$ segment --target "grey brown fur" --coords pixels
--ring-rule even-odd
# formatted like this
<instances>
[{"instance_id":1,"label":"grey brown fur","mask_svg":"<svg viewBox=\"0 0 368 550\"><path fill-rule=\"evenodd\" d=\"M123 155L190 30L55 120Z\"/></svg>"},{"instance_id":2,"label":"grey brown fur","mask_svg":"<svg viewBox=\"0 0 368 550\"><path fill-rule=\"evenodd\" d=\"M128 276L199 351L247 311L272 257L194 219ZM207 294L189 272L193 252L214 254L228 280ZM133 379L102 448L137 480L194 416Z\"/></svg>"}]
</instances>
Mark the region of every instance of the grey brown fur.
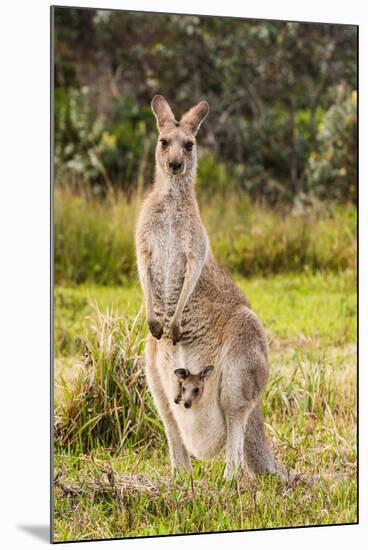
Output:
<instances>
[{"instance_id":1,"label":"grey brown fur","mask_svg":"<svg viewBox=\"0 0 368 550\"><path fill-rule=\"evenodd\" d=\"M231 478L247 464L252 472L277 474L286 478L286 472L273 457L265 437L260 406L260 397L268 378L267 343L263 328L243 295L212 255L207 235L201 220L194 189L197 163L195 136L209 109L207 102L202 101L177 121L163 96L154 96L152 108L156 118L159 135L156 151L156 176L153 189L143 204L137 226L136 241L138 270L145 298L149 329L145 351L145 360L147 381L165 428L173 469L182 467L191 473L191 455L201 459L211 459L226 448L226 477ZM198 374L204 364L212 364L214 369L206 384L206 391L196 407L186 410L175 405L174 399L177 394L177 381L172 373L178 368L189 368L193 374Z\"/></svg>"}]
</instances>

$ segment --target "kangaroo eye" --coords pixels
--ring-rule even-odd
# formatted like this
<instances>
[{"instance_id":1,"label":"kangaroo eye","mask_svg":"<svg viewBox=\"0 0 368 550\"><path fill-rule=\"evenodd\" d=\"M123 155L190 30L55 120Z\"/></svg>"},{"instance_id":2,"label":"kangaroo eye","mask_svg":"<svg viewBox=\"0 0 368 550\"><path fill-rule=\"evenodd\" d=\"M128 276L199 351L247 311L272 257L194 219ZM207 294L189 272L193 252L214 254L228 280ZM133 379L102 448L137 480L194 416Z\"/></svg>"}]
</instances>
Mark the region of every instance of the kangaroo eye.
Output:
<instances>
[{"instance_id":1,"label":"kangaroo eye","mask_svg":"<svg viewBox=\"0 0 368 550\"><path fill-rule=\"evenodd\" d=\"M195 393L193 394L198 394L199 392L199 388L194 388L193 392Z\"/></svg>"},{"instance_id":2,"label":"kangaroo eye","mask_svg":"<svg viewBox=\"0 0 368 550\"><path fill-rule=\"evenodd\" d=\"M186 387L182 386L182 392L185 393L185 388Z\"/></svg>"},{"instance_id":3,"label":"kangaroo eye","mask_svg":"<svg viewBox=\"0 0 368 550\"><path fill-rule=\"evenodd\" d=\"M161 139L160 141L162 148L166 148L168 145L168 140L164 139Z\"/></svg>"},{"instance_id":4,"label":"kangaroo eye","mask_svg":"<svg viewBox=\"0 0 368 550\"><path fill-rule=\"evenodd\" d=\"M193 147L193 142L186 142L184 146L184 147L187 151L191 151Z\"/></svg>"}]
</instances>

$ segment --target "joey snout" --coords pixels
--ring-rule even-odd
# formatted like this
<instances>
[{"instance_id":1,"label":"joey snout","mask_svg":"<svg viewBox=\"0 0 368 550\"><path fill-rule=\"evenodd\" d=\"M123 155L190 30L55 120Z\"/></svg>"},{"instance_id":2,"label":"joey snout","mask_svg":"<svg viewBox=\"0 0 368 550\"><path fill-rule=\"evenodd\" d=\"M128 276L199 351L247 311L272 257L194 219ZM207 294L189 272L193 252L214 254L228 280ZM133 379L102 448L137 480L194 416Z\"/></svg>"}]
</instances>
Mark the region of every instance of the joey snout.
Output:
<instances>
[{"instance_id":1,"label":"joey snout","mask_svg":"<svg viewBox=\"0 0 368 550\"><path fill-rule=\"evenodd\" d=\"M203 387L199 387L195 382L195 387L192 389L187 388L189 389L186 391L186 394L184 402L184 407L188 409L192 407L193 403L196 404L198 400L201 396L203 391Z\"/></svg>"}]
</instances>

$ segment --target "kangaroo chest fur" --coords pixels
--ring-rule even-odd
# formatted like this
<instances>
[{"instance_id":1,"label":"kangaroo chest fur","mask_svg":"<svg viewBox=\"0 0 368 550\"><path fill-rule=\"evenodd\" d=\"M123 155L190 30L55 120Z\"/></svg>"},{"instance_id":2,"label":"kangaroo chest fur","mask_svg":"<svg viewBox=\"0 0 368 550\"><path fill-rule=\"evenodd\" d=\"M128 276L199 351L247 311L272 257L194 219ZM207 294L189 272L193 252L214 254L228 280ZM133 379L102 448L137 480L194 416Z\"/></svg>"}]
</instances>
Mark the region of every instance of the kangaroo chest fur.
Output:
<instances>
[{"instance_id":1,"label":"kangaroo chest fur","mask_svg":"<svg viewBox=\"0 0 368 550\"><path fill-rule=\"evenodd\" d=\"M155 298L164 306L164 312L169 318L174 312L175 308L183 283L186 267L186 257L185 250L187 249L188 221L187 217L180 206L174 199L166 198L157 204L151 215L148 237L151 256L150 272L151 280Z\"/></svg>"},{"instance_id":2,"label":"kangaroo chest fur","mask_svg":"<svg viewBox=\"0 0 368 550\"><path fill-rule=\"evenodd\" d=\"M214 458L221 451L225 444L226 433L224 417L218 405L218 400L213 395L208 395L207 399L191 409L186 409L181 405L171 405L173 414L178 426L184 444L189 453L198 459L207 460Z\"/></svg>"}]
</instances>

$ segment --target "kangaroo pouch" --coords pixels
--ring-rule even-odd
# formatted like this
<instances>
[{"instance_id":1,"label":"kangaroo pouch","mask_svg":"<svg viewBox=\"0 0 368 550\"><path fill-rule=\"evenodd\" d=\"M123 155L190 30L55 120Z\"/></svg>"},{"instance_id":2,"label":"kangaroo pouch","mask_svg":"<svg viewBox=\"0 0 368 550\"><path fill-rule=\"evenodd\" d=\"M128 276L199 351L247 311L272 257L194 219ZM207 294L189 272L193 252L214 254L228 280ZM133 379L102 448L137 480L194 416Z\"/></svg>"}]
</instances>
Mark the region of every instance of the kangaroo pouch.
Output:
<instances>
[{"instance_id":1,"label":"kangaroo pouch","mask_svg":"<svg viewBox=\"0 0 368 550\"><path fill-rule=\"evenodd\" d=\"M171 407L176 421L184 444L189 454L199 459L206 460L214 458L221 451L225 444L226 434L224 418L217 401L202 403L198 408L185 409L181 406Z\"/></svg>"},{"instance_id":2,"label":"kangaroo pouch","mask_svg":"<svg viewBox=\"0 0 368 550\"><path fill-rule=\"evenodd\" d=\"M198 369L193 366L194 362L180 353L181 345L174 354L166 348L165 342L158 342L158 351L157 362L159 366L160 381L169 402L171 411L179 430L184 446L191 455L199 459L210 459L217 455L225 445L226 437L226 428L224 416L221 409L218 392L219 382L219 370L215 371L206 382L204 391L199 402L193 405L190 409L186 409L182 403L177 405L174 401L177 394L177 382L173 372L178 365L190 368L194 375ZM195 362L204 365L204 360Z\"/></svg>"}]
</instances>

